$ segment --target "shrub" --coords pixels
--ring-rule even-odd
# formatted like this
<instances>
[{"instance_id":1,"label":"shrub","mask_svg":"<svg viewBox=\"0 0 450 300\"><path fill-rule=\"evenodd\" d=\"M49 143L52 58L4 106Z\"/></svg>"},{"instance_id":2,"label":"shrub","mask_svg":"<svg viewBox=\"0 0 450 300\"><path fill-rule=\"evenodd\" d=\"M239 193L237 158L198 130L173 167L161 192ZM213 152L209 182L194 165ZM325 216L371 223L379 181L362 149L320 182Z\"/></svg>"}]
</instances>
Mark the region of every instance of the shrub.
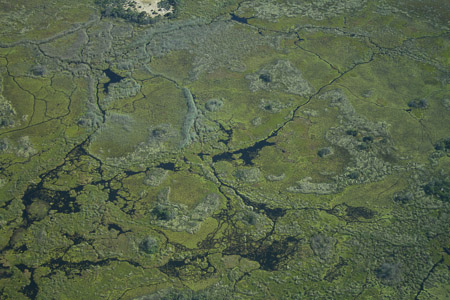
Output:
<instances>
[{"instance_id":1,"label":"shrub","mask_svg":"<svg viewBox=\"0 0 450 300\"><path fill-rule=\"evenodd\" d=\"M360 173L356 171L353 171L349 173L348 176L350 179L355 179L355 180L359 178L360 177Z\"/></svg>"},{"instance_id":2,"label":"shrub","mask_svg":"<svg viewBox=\"0 0 450 300\"><path fill-rule=\"evenodd\" d=\"M426 185L424 187L424 192L428 195L432 195L442 200L447 202L450 201L450 181L438 179L434 179Z\"/></svg>"},{"instance_id":3,"label":"shrub","mask_svg":"<svg viewBox=\"0 0 450 300\"><path fill-rule=\"evenodd\" d=\"M412 193L407 191L403 191L395 194L393 199L395 202L404 204L410 202L414 197Z\"/></svg>"},{"instance_id":4,"label":"shrub","mask_svg":"<svg viewBox=\"0 0 450 300\"><path fill-rule=\"evenodd\" d=\"M322 258L329 256L334 246L335 241L334 238L326 236L322 234L317 234L311 238L310 245L310 246L313 251L315 255L317 255Z\"/></svg>"},{"instance_id":5,"label":"shrub","mask_svg":"<svg viewBox=\"0 0 450 300\"><path fill-rule=\"evenodd\" d=\"M205 105L205 107L208 111L213 112L220 110L223 105L223 101L219 99L209 99Z\"/></svg>"},{"instance_id":6,"label":"shrub","mask_svg":"<svg viewBox=\"0 0 450 300\"><path fill-rule=\"evenodd\" d=\"M440 151L450 151L450 137L439 141L435 144L435 150Z\"/></svg>"},{"instance_id":7,"label":"shrub","mask_svg":"<svg viewBox=\"0 0 450 300\"><path fill-rule=\"evenodd\" d=\"M346 133L347 135L356 136L357 136L358 132L355 130L347 130Z\"/></svg>"},{"instance_id":8,"label":"shrub","mask_svg":"<svg viewBox=\"0 0 450 300\"><path fill-rule=\"evenodd\" d=\"M258 217L258 214L254 212L250 211L248 212L246 212L242 217L242 221L248 224L249 225L256 225Z\"/></svg>"},{"instance_id":9,"label":"shrub","mask_svg":"<svg viewBox=\"0 0 450 300\"><path fill-rule=\"evenodd\" d=\"M167 130L164 128L156 128L150 131L152 132L150 133L151 137L157 138L161 138L165 136L167 134Z\"/></svg>"},{"instance_id":10,"label":"shrub","mask_svg":"<svg viewBox=\"0 0 450 300\"><path fill-rule=\"evenodd\" d=\"M317 153L318 156L320 157L324 157L330 155L332 152L330 148L328 147L320 149L319 149Z\"/></svg>"},{"instance_id":11,"label":"shrub","mask_svg":"<svg viewBox=\"0 0 450 300\"><path fill-rule=\"evenodd\" d=\"M261 176L261 172L259 168L242 168L235 171L235 176L237 180L244 182L250 183L257 182L259 181Z\"/></svg>"},{"instance_id":12,"label":"shrub","mask_svg":"<svg viewBox=\"0 0 450 300\"><path fill-rule=\"evenodd\" d=\"M12 118L4 117L0 117L0 127L10 127L14 125L15 124L14 120L10 119Z\"/></svg>"},{"instance_id":13,"label":"shrub","mask_svg":"<svg viewBox=\"0 0 450 300\"><path fill-rule=\"evenodd\" d=\"M373 137L371 136L367 136L363 137L362 141L366 143L367 143L373 142Z\"/></svg>"},{"instance_id":14,"label":"shrub","mask_svg":"<svg viewBox=\"0 0 450 300\"><path fill-rule=\"evenodd\" d=\"M157 252L158 248L158 241L154 238L150 236L149 236L142 240L142 241L139 246L140 250L148 254L153 254Z\"/></svg>"},{"instance_id":15,"label":"shrub","mask_svg":"<svg viewBox=\"0 0 450 300\"><path fill-rule=\"evenodd\" d=\"M36 76L41 76L45 75L46 71L46 70L43 66L39 65L34 66L31 70L30 70L33 75Z\"/></svg>"},{"instance_id":16,"label":"shrub","mask_svg":"<svg viewBox=\"0 0 450 300\"><path fill-rule=\"evenodd\" d=\"M401 278L400 265L391 263L384 262L380 267L375 270L375 273L377 277L378 278L385 284L393 284L401 280Z\"/></svg>"},{"instance_id":17,"label":"shrub","mask_svg":"<svg viewBox=\"0 0 450 300\"><path fill-rule=\"evenodd\" d=\"M375 212L368 208L364 207L358 207L348 206L346 210L347 217L348 216L354 218L359 218L361 217L365 219L371 219L375 216Z\"/></svg>"},{"instance_id":18,"label":"shrub","mask_svg":"<svg viewBox=\"0 0 450 300\"><path fill-rule=\"evenodd\" d=\"M259 77L261 80L267 83L272 82L272 78L270 74L261 74Z\"/></svg>"},{"instance_id":19,"label":"shrub","mask_svg":"<svg viewBox=\"0 0 450 300\"><path fill-rule=\"evenodd\" d=\"M162 182L167 176L168 171L161 168L154 168L145 173L147 174L146 175L143 181L143 184L146 185L155 187L160 185Z\"/></svg>"},{"instance_id":20,"label":"shrub","mask_svg":"<svg viewBox=\"0 0 450 300\"><path fill-rule=\"evenodd\" d=\"M0 140L0 151L5 152L9 150L10 146L10 141L5 138L4 138Z\"/></svg>"},{"instance_id":21,"label":"shrub","mask_svg":"<svg viewBox=\"0 0 450 300\"><path fill-rule=\"evenodd\" d=\"M168 221L173 219L175 216L175 212L170 207L163 205L157 205L152 211L152 212L158 220Z\"/></svg>"},{"instance_id":22,"label":"shrub","mask_svg":"<svg viewBox=\"0 0 450 300\"><path fill-rule=\"evenodd\" d=\"M408 104L408 107L413 108L419 108L423 109L428 107L428 101L425 99L413 99L415 100L411 100Z\"/></svg>"}]
</instances>

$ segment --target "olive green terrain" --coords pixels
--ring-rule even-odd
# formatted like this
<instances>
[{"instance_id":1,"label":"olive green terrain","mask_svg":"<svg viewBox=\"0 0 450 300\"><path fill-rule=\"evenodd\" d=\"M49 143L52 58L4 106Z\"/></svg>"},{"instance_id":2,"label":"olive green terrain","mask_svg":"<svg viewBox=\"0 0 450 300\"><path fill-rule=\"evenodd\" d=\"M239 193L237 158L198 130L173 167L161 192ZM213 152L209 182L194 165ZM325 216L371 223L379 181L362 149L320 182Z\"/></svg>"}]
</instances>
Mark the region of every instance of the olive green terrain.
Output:
<instances>
[{"instance_id":1,"label":"olive green terrain","mask_svg":"<svg viewBox=\"0 0 450 300\"><path fill-rule=\"evenodd\" d=\"M120 1L0 0L0 299L417 299L450 299L450 5L448 1L414 0L297 0L176 0L176 15L142 23L126 19L136 13L107 14L107 3Z\"/></svg>"}]
</instances>

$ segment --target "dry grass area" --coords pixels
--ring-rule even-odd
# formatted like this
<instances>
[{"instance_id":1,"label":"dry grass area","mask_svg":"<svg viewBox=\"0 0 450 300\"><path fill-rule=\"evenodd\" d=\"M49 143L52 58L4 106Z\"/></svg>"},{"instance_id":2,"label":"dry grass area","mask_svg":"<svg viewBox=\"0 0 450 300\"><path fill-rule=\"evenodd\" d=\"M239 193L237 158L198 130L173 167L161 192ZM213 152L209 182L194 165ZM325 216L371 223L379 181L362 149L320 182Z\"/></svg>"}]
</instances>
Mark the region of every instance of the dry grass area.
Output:
<instances>
[{"instance_id":1,"label":"dry grass area","mask_svg":"<svg viewBox=\"0 0 450 300\"><path fill-rule=\"evenodd\" d=\"M169 10L162 8L158 8L158 3L162 1L160 0L134 0L135 4L136 3L135 7L138 12L145 12L149 15L153 17L159 15L163 16L164 15L173 12L173 6L172 8L171 6Z\"/></svg>"}]
</instances>

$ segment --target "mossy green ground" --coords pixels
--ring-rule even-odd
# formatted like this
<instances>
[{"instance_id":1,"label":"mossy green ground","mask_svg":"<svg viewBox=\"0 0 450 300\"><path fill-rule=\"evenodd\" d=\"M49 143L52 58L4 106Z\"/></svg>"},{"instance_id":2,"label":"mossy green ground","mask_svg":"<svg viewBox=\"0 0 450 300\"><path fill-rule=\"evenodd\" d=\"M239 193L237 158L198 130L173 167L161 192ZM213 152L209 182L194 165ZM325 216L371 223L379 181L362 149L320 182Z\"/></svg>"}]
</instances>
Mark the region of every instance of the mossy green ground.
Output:
<instances>
[{"instance_id":1,"label":"mossy green ground","mask_svg":"<svg viewBox=\"0 0 450 300\"><path fill-rule=\"evenodd\" d=\"M180 1L176 18L164 19L150 25L139 25L117 18L103 17L93 1L0 1L0 299L449 299L450 263L450 201L446 193L450 188L450 155L443 142L450 137L450 117L448 4L444 1L263 1Z\"/></svg>"}]
</instances>

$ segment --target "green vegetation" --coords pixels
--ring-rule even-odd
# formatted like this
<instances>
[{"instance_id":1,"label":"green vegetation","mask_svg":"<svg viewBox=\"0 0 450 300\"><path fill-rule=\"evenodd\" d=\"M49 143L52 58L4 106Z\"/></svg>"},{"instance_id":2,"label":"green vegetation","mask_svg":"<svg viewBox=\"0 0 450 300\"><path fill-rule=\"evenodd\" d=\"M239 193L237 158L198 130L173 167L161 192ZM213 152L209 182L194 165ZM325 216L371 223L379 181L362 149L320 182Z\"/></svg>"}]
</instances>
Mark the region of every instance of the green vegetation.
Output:
<instances>
[{"instance_id":1,"label":"green vegetation","mask_svg":"<svg viewBox=\"0 0 450 300\"><path fill-rule=\"evenodd\" d=\"M450 93L448 86L450 44L446 1L355 1L184 0L159 2L159 9L176 8L172 14L153 18L139 11L131 0L29 1L0 1L0 299L360 299L450 299L450 155Z\"/></svg>"}]
</instances>

